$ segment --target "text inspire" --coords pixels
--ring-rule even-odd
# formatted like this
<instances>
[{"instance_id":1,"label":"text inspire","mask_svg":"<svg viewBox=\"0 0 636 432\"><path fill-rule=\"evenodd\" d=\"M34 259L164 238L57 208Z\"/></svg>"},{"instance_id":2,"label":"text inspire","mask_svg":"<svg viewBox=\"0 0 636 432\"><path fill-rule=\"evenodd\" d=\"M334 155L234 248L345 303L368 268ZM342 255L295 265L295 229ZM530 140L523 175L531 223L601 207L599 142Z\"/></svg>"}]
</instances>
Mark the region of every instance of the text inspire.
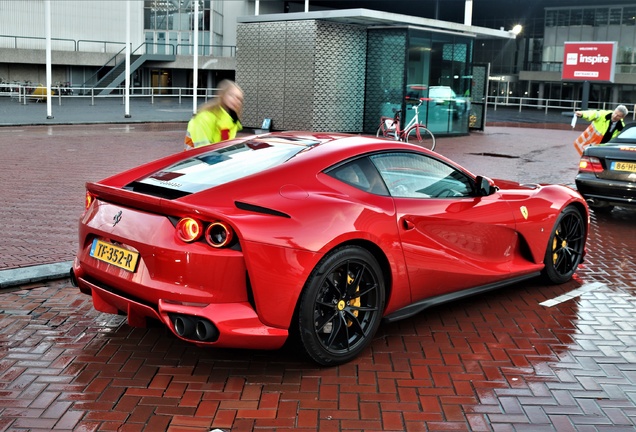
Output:
<instances>
[{"instance_id":1,"label":"text inspire","mask_svg":"<svg viewBox=\"0 0 636 432\"><path fill-rule=\"evenodd\" d=\"M582 63L596 64L599 63L609 63L610 59L608 56L602 56L599 54L595 56L588 56L581 54L579 57L579 62Z\"/></svg>"}]
</instances>

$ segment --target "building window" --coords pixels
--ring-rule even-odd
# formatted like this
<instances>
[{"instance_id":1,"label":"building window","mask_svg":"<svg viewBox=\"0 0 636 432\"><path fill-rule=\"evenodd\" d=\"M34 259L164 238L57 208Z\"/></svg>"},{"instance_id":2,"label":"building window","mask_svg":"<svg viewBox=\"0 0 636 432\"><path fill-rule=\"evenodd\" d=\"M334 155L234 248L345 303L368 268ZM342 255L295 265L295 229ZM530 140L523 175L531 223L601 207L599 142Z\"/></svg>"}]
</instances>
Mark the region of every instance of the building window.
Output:
<instances>
[{"instance_id":1,"label":"building window","mask_svg":"<svg viewBox=\"0 0 636 432\"><path fill-rule=\"evenodd\" d=\"M594 24L594 9L584 9L583 12L583 25L593 26Z\"/></svg>"},{"instance_id":2,"label":"building window","mask_svg":"<svg viewBox=\"0 0 636 432\"><path fill-rule=\"evenodd\" d=\"M557 11L553 10L546 10L545 17L545 26L548 27L552 27L556 26L556 19Z\"/></svg>"},{"instance_id":3,"label":"building window","mask_svg":"<svg viewBox=\"0 0 636 432\"><path fill-rule=\"evenodd\" d=\"M570 11L568 10L559 10L557 16L557 26L568 26L569 24L569 15Z\"/></svg>"},{"instance_id":4,"label":"building window","mask_svg":"<svg viewBox=\"0 0 636 432\"><path fill-rule=\"evenodd\" d=\"M579 26L583 24L583 10L581 9L576 9L572 11L571 10L570 24L573 25Z\"/></svg>"},{"instance_id":5,"label":"building window","mask_svg":"<svg viewBox=\"0 0 636 432\"><path fill-rule=\"evenodd\" d=\"M594 23L595 22L595 27L603 26L607 26L608 22L609 13L609 9L607 8L597 8L596 10Z\"/></svg>"},{"instance_id":6,"label":"building window","mask_svg":"<svg viewBox=\"0 0 636 432\"><path fill-rule=\"evenodd\" d=\"M612 25L621 25L622 8L611 8L609 11L609 24Z\"/></svg>"},{"instance_id":7,"label":"building window","mask_svg":"<svg viewBox=\"0 0 636 432\"><path fill-rule=\"evenodd\" d=\"M636 22L636 8L634 7L625 7L623 11L623 25L625 25L634 26Z\"/></svg>"},{"instance_id":8,"label":"building window","mask_svg":"<svg viewBox=\"0 0 636 432\"><path fill-rule=\"evenodd\" d=\"M144 25L146 30L164 30L187 31L193 30L195 21L194 13L195 5L194 1L170 0L146 0L144 4ZM211 13L209 0L196 0L199 4L197 23L200 31L210 31L210 17ZM223 7L215 5L215 10ZM215 3L223 4L220 0Z\"/></svg>"}]
</instances>

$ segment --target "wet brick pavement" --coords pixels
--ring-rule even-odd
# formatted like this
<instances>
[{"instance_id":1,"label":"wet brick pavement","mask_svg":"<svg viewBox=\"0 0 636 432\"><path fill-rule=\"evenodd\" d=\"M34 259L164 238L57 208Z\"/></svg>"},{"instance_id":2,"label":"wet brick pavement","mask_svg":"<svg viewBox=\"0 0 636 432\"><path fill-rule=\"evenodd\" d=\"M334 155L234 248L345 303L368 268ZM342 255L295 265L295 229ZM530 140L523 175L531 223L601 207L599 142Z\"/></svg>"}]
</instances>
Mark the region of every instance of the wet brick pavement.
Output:
<instances>
[{"instance_id":1,"label":"wet brick pavement","mask_svg":"<svg viewBox=\"0 0 636 432\"><path fill-rule=\"evenodd\" d=\"M634 210L619 209L609 215L593 216L587 258L573 281L549 287L536 280L428 310L409 319L382 326L370 349L347 365L321 369L299 357L292 346L274 351L203 349L181 342L162 327L132 328L121 317L95 312L89 298L70 286L68 279L39 282L0 290L0 431L207 431L217 428L227 431L355 431L632 432L636 430L636 287ZM77 221L83 205L83 184L181 149L184 123L155 124L111 124L47 126L13 126L0 128L1 181L0 270L70 260L75 252ZM491 127L467 137L439 139L438 150L476 173L528 182L573 183L578 157L571 145L577 131L535 128Z\"/></svg>"},{"instance_id":2,"label":"wet brick pavement","mask_svg":"<svg viewBox=\"0 0 636 432\"><path fill-rule=\"evenodd\" d=\"M182 150L185 125L181 123L153 123L149 124L117 125L16 126L0 128L0 151L3 156L3 168L0 172L0 183L4 186L1 193L3 205L0 209L0 220L4 221L0 229L3 247L0 253L0 269L5 269L72 260L77 243L77 228L79 217L84 205L84 184L88 181L95 181L141 164Z\"/></svg>"},{"instance_id":3,"label":"wet brick pavement","mask_svg":"<svg viewBox=\"0 0 636 432\"><path fill-rule=\"evenodd\" d=\"M349 364L332 368L319 368L299 357L291 346L275 351L199 349L174 338L164 327L137 329L125 325L124 318L95 312L88 297L80 294L65 280L36 284L0 294L0 431L39 431L62 430L91 431L208 431L215 427L227 431L413 431L634 432L636 425L636 343L634 286L636 267L631 259L636 242L633 235L634 212L621 210L593 220L588 260L571 283L549 287L533 281L429 310L409 319L382 326L370 349Z\"/></svg>"}]
</instances>

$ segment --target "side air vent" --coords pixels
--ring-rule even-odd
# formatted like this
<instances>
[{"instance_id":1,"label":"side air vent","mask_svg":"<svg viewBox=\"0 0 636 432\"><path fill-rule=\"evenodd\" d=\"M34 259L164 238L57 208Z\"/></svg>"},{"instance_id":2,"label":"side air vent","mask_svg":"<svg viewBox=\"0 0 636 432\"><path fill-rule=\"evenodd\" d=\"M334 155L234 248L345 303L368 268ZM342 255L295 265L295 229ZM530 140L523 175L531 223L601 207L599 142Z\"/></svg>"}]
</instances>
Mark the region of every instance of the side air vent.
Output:
<instances>
[{"instance_id":1,"label":"side air vent","mask_svg":"<svg viewBox=\"0 0 636 432\"><path fill-rule=\"evenodd\" d=\"M238 201L235 201L236 207L242 210L265 214L274 216L278 216L286 218L292 218L288 214L269 208L264 207L250 204Z\"/></svg>"}]
</instances>

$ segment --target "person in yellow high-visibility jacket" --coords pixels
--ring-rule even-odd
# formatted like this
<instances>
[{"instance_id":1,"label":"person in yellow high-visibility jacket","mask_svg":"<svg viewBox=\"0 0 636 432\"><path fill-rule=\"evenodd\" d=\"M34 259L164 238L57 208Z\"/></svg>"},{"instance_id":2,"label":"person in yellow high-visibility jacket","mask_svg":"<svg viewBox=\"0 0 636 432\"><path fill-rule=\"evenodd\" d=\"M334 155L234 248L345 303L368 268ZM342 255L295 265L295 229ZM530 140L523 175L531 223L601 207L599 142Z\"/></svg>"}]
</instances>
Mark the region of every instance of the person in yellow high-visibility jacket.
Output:
<instances>
[{"instance_id":1,"label":"person in yellow high-visibility jacket","mask_svg":"<svg viewBox=\"0 0 636 432\"><path fill-rule=\"evenodd\" d=\"M201 106L197 113L191 119L188 124L184 142L186 151L187 150L235 138L238 131L242 130L242 126L240 120L243 104L243 92L237 84L229 80L224 80L219 85L219 90L216 97L211 101Z\"/></svg>"},{"instance_id":2,"label":"person in yellow high-visibility jacket","mask_svg":"<svg viewBox=\"0 0 636 432\"><path fill-rule=\"evenodd\" d=\"M618 105L614 111L606 110L597 110L575 111L576 117L592 122L580 136L575 141L574 146L580 155L587 146L607 143L611 139L619 134L625 126L624 119L628 113L628 109L623 105Z\"/></svg>"}]
</instances>

